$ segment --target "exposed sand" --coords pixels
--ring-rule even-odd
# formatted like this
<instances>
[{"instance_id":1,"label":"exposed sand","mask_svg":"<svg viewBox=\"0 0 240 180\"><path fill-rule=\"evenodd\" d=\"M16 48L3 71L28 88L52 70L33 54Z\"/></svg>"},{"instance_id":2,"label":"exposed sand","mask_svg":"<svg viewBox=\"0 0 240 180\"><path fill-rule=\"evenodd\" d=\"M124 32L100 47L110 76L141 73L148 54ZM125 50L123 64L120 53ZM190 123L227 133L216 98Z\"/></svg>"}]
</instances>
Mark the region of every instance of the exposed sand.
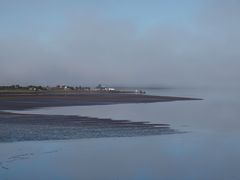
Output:
<instances>
[{"instance_id":1,"label":"exposed sand","mask_svg":"<svg viewBox=\"0 0 240 180\"><path fill-rule=\"evenodd\" d=\"M7 142L35 140L51 140L74 139L89 138L112 137L125 137L140 136L155 135L179 133L179 131L174 130L167 124L150 124L146 122L133 122L125 120L120 120L104 119L76 116L50 115L15 114L11 113L0 112L0 142ZM0 110L21 110L25 109L47 107L62 106L85 105L98 105L124 103L143 103L160 102L184 100L198 100L191 98L158 96L153 96L129 94L83 94L79 95L66 95L68 96L60 95L4 95L0 96Z\"/></svg>"},{"instance_id":2,"label":"exposed sand","mask_svg":"<svg viewBox=\"0 0 240 180\"><path fill-rule=\"evenodd\" d=\"M53 140L74 139L89 138L112 137L124 137L141 136L152 135L169 134L176 133L178 132L172 129L166 124L150 124L143 122L133 122L125 120L119 120L103 119L84 117L74 116L52 115L36 115L22 114L0 113L0 142L7 142L35 140Z\"/></svg>"},{"instance_id":3,"label":"exposed sand","mask_svg":"<svg viewBox=\"0 0 240 180\"><path fill-rule=\"evenodd\" d=\"M48 107L70 106L83 105L104 105L109 104L132 103L142 103L165 102L171 101L194 100L199 100L201 99L193 98L180 97L160 96L141 95L137 94L122 94L100 93L85 93L87 94L69 95L60 95L56 94L48 95L30 95L32 94L26 95L21 94L9 95L0 95L0 110L19 110L35 108Z\"/></svg>"}]
</instances>

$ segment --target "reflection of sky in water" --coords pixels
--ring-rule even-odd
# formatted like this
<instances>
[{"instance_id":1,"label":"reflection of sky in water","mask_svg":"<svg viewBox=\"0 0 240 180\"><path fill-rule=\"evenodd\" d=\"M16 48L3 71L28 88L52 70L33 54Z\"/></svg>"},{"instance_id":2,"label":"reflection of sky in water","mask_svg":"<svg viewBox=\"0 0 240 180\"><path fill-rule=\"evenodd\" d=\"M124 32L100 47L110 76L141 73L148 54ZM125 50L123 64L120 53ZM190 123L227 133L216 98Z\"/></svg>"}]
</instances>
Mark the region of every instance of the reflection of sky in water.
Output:
<instances>
[{"instance_id":1,"label":"reflection of sky in water","mask_svg":"<svg viewBox=\"0 0 240 180\"><path fill-rule=\"evenodd\" d=\"M169 123L172 127L176 127L181 130L186 129L192 132L186 134L168 135L148 137L126 138L87 139L70 141L26 142L0 144L0 161L9 168L8 170L0 169L0 177L8 177L16 178L20 176L25 179L29 177L46 177L50 179L142 179L240 179L239 166L240 168L240 158L239 154L240 148L238 141L240 123L239 121L240 113L237 109L240 104L237 92L231 91L230 92L208 91L199 92L192 90L191 92L183 91L161 92L160 94L193 96L204 98L204 101L191 101L164 103L114 105L106 106L74 107L53 108L40 110L32 110L31 112L38 113L61 114L72 114L99 117L109 117L115 119L125 119L137 121L147 121L163 123ZM34 152L34 156L30 157L25 160L20 160L13 163L3 163L7 158L15 154L25 153L23 152ZM42 154L44 151L60 150L58 152L49 154Z\"/></svg>"}]
</instances>

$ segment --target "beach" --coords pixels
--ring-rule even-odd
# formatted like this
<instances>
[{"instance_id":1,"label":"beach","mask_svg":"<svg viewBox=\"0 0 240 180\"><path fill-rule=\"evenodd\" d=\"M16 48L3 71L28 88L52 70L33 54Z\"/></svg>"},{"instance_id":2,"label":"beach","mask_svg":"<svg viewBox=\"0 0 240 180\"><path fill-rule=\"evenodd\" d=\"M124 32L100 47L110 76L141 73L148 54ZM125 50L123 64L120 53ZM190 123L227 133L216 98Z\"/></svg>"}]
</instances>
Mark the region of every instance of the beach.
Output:
<instances>
[{"instance_id":1,"label":"beach","mask_svg":"<svg viewBox=\"0 0 240 180\"><path fill-rule=\"evenodd\" d=\"M155 135L179 133L180 131L172 129L169 124L153 123L149 123L148 121L140 122L134 122L125 119L115 120L104 118L97 118L80 116L52 115L28 114L5 112L1 111L0 114L0 142L30 141L49 140L79 139L86 138L117 137L125 137L142 136ZM107 93L103 94L93 94L67 95L25 95L21 94L5 95L0 96L0 110L21 110L48 107L71 106L107 105L111 104L140 103L167 102L169 101L198 100L193 98L162 96L139 95L131 94L110 94Z\"/></svg>"},{"instance_id":2,"label":"beach","mask_svg":"<svg viewBox=\"0 0 240 180\"><path fill-rule=\"evenodd\" d=\"M118 93L114 94L108 93L92 93L70 94L41 94L37 95L29 94L18 94L0 94L0 110L20 110L47 107L73 106L100 105L118 104L129 103L143 103L166 102L174 101L191 100L201 100L197 98L180 97L166 96L141 95L139 94L124 94Z\"/></svg>"}]
</instances>

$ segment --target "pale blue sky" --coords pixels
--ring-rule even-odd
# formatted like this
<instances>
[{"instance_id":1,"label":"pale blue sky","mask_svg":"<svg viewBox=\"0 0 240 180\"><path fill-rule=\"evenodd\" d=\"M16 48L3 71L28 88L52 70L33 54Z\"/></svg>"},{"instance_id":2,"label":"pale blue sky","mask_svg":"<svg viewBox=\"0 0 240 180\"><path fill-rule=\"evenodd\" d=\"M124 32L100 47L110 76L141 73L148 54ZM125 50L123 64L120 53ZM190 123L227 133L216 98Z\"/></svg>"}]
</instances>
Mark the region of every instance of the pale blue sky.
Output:
<instances>
[{"instance_id":1,"label":"pale blue sky","mask_svg":"<svg viewBox=\"0 0 240 180\"><path fill-rule=\"evenodd\" d=\"M200 11L203 5L203 1L191 0L180 1L176 0L163 1L151 0L153 1L133 0L132 1L126 0L117 1L112 0L108 1L87 0L83 1L75 0L69 1L65 0L33 1L10 1L2 1L1 6L0 17L3 24L3 28L11 31L14 28L20 28L27 25L29 23L44 23L48 25L50 29L63 25L66 20L65 17L72 12L78 13L84 15L88 11L99 13L113 20L128 21L135 24L140 28L145 28L160 24L170 24L178 26L187 25L193 21L191 16L195 16L197 11Z\"/></svg>"},{"instance_id":2,"label":"pale blue sky","mask_svg":"<svg viewBox=\"0 0 240 180\"><path fill-rule=\"evenodd\" d=\"M87 0L83 1L77 0L44 0L40 1L28 0L0 0L0 84L20 83L27 84L43 84L53 85L61 83L76 84L87 84L91 85L99 83L123 85L157 85L190 86L228 83L235 84L239 76L238 70L240 54L239 49L239 32L240 28L239 21L240 15L239 11L240 3L236 0L167 0L101 0Z\"/></svg>"}]
</instances>

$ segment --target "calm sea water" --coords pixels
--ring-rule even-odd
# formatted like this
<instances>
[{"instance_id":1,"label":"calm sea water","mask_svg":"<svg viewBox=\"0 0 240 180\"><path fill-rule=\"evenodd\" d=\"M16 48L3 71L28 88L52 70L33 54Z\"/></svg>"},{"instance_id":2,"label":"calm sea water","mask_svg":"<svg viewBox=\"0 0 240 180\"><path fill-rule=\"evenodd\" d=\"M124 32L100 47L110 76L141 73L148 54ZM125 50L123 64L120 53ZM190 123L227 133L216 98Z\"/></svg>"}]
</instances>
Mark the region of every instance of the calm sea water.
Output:
<instances>
[{"instance_id":1,"label":"calm sea water","mask_svg":"<svg viewBox=\"0 0 240 180\"><path fill-rule=\"evenodd\" d=\"M118 120L123 119L135 121L147 121L155 123L169 123L171 127L179 130L188 131L188 133L182 134L143 137L87 139L63 141L26 142L8 143L0 143L0 179L81 179L99 179L142 180L176 179L193 180L201 179L217 180L240 179L240 145L239 141L240 133L240 100L239 89L232 89L228 88L222 89L207 88L203 89L183 89L161 90L147 90L149 94L180 96L204 98L200 101L185 101L143 104L129 104L98 106L79 107L67 107L49 108L27 111L25 113L76 115L95 117L106 117Z\"/></svg>"}]
</instances>

